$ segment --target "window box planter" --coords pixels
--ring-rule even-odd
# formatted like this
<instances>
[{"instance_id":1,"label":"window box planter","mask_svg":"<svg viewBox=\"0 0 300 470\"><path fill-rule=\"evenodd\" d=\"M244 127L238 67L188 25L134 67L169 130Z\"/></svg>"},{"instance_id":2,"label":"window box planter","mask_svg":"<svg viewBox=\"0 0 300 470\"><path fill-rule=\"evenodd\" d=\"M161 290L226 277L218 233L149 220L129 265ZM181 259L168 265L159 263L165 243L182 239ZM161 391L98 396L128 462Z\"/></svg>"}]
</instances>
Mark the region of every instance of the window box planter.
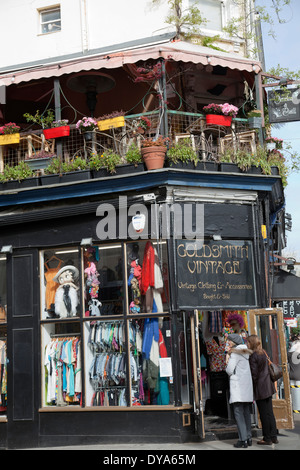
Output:
<instances>
[{"instance_id":1,"label":"window box planter","mask_svg":"<svg viewBox=\"0 0 300 470\"><path fill-rule=\"evenodd\" d=\"M16 134L8 134L0 135L0 145L5 145L18 144L20 141L20 134L18 133L14 133Z\"/></svg>"},{"instance_id":2,"label":"window box planter","mask_svg":"<svg viewBox=\"0 0 300 470\"><path fill-rule=\"evenodd\" d=\"M127 164L116 166L116 173L113 173L113 175L117 175L130 174L139 173L145 171L145 168L144 163L140 163L136 166L133 164Z\"/></svg>"},{"instance_id":3,"label":"window box planter","mask_svg":"<svg viewBox=\"0 0 300 470\"><path fill-rule=\"evenodd\" d=\"M98 127L100 131L107 130L108 130L112 128L124 127L125 123L125 119L124 116L119 116L114 118L102 120L97 122Z\"/></svg>"},{"instance_id":4,"label":"window box planter","mask_svg":"<svg viewBox=\"0 0 300 470\"><path fill-rule=\"evenodd\" d=\"M198 168L199 162L196 167L195 164L191 161L187 162L179 161L177 163L169 162L167 160L167 166L171 168L179 169L194 170L199 170L199 166Z\"/></svg>"},{"instance_id":5,"label":"window box planter","mask_svg":"<svg viewBox=\"0 0 300 470\"><path fill-rule=\"evenodd\" d=\"M207 114L206 117L206 124L211 125L216 125L221 126L230 127L232 122L232 116L228 116L212 114Z\"/></svg>"},{"instance_id":6,"label":"window box planter","mask_svg":"<svg viewBox=\"0 0 300 470\"><path fill-rule=\"evenodd\" d=\"M49 175L42 175L40 178L41 184L42 186L51 185L58 185L61 181L61 176L58 174L53 174Z\"/></svg>"},{"instance_id":7,"label":"window box planter","mask_svg":"<svg viewBox=\"0 0 300 470\"><path fill-rule=\"evenodd\" d=\"M248 121L249 127L254 129L258 129L262 127L262 117L251 117L247 119L249 120Z\"/></svg>"},{"instance_id":8,"label":"window box planter","mask_svg":"<svg viewBox=\"0 0 300 470\"><path fill-rule=\"evenodd\" d=\"M39 184L40 182L38 177L30 177L20 181L20 188L24 188L35 187L39 186Z\"/></svg>"},{"instance_id":9,"label":"window box planter","mask_svg":"<svg viewBox=\"0 0 300 470\"><path fill-rule=\"evenodd\" d=\"M46 139L53 139L61 137L69 136L70 134L70 126L59 126L61 127L57 127L46 129L43 130L43 133Z\"/></svg>"},{"instance_id":10,"label":"window box planter","mask_svg":"<svg viewBox=\"0 0 300 470\"><path fill-rule=\"evenodd\" d=\"M241 171L237 164L233 163L220 163L220 171L223 172L236 173L240 173Z\"/></svg>"},{"instance_id":11,"label":"window box planter","mask_svg":"<svg viewBox=\"0 0 300 470\"><path fill-rule=\"evenodd\" d=\"M91 171L89 170L80 170L76 171L64 173L61 176L61 178L60 182L63 183L77 181L82 181L91 179Z\"/></svg>"},{"instance_id":12,"label":"window box planter","mask_svg":"<svg viewBox=\"0 0 300 470\"><path fill-rule=\"evenodd\" d=\"M17 189L21 186L20 185L19 181L15 180L8 180L10 181L2 182L0 184L0 189L1 191L5 191Z\"/></svg>"},{"instance_id":13,"label":"window box planter","mask_svg":"<svg viewBox=\"0 0 300 470\"><path fill-rule=\"evenodd\" d=\"M199 162L198 163L196 169L202 171L217 171L219 170L219 166L218 163L211 161L201 161Z\"/></svg>"},{"instance_id":14,"label":"window box planter","mask_svg":"<svg viewBox=\"0 0 300 470\"><path fill-rule=\"evenodd\" d=\"M51 162L52 158L53 157L48 157L50 158L41 158L31 159L25 160L26 164L33 170L35 170L44 169L48 167Z\"/></svg>"},{"instance_id":15,"label":"window box planter","mask_svg":"<svg viewBox=\"0 0 300 470\"><path fill-rule=\"evenodd\" d=\"M271 174L273 175L277 175L281 174L279 172L279 168L276 166L272 166L271 169Z\"/></svg>"}]
</instances>

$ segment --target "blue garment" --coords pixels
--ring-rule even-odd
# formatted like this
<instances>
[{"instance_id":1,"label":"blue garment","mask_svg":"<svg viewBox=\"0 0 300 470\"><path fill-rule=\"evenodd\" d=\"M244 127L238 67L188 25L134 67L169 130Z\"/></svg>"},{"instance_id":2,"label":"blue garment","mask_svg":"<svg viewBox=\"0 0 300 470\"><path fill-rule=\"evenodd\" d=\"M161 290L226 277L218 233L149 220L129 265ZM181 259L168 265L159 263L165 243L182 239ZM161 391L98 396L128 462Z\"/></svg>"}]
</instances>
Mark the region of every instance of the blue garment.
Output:
<instances>
[{"instance_id":1,"label":"blue garment","mask_svg":"<svg viewBox=\"0 0 300 470\"><path fill-rule=\"evenodd\" d=\"M143 343L142 348L142 352L143 356L147 359L149 359L153 339L158 342L159 338L159 332L158 319L156 318L150 318L152 319L147 318L145 321L144 326Z\"/></svg>"}]
</instances>

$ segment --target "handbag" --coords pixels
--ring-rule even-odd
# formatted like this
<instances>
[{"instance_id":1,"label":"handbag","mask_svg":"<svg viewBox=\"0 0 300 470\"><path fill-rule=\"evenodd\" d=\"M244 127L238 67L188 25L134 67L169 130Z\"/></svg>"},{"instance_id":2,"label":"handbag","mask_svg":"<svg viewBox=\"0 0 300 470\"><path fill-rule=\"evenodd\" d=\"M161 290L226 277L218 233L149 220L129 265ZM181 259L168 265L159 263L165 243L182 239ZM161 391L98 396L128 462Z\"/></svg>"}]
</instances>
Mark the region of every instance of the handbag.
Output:
<instances>
[{"instance_id":1,"label":"handbag","mask_svg":"<svg viewBox=\"0 0 300 470\"><path fill-rule=\"evenodd\" d=\"M275 382L283 376L282 367L272 362L265 351L264 351L267 358L268 359L268 363L269 371L272 382Z\"/></svg>"}]
</instances>

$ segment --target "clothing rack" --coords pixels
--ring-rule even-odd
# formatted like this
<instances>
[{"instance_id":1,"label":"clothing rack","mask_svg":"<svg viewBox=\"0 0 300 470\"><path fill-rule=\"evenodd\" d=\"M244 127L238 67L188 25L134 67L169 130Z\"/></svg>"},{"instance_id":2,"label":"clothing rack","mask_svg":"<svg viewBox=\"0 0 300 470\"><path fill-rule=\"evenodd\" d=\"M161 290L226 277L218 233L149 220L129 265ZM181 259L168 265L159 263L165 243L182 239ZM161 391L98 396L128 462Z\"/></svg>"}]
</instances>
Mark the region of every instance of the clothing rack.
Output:
<instances>
[{"instance_id":1,"label":"clothing rack","mask_svg":"<svg viewBox=\"0 0 300 470\"><path fill-rule=\"evenodd\" d=\"M51 338L62 337L71 338L81 336L81 333L78 333L74 334L51 334L50 336Z\"/></svg>"}]
</instances>

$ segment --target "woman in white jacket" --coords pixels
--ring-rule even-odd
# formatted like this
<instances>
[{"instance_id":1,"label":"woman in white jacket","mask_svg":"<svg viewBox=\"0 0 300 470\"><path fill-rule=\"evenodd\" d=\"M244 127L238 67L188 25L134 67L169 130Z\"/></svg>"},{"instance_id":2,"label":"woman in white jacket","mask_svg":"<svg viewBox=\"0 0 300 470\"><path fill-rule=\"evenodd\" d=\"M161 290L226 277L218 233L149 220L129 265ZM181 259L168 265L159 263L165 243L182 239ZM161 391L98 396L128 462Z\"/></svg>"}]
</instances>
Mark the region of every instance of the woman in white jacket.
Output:
<instances>
[{"instance_id":1,"label":"woman in white jacket","mask_svg":"<svg viewBox=\"0 0 300 470\"><path fill-rule=\"evenodd\" d=\"M253 389L251 371L249 363L249 359L251 352L244 343L240 335L236 334L230 334L228 337L228 343L231 349L229 351L227 355L227 364L226 371L229 376L230 388L230 398L229 403L233 405L234 414L238 429L239 441L233 446L239 448L246 448L252 444L251 425L251 419L250 406L253 401Z\"/></svg>"}]
</instances>

